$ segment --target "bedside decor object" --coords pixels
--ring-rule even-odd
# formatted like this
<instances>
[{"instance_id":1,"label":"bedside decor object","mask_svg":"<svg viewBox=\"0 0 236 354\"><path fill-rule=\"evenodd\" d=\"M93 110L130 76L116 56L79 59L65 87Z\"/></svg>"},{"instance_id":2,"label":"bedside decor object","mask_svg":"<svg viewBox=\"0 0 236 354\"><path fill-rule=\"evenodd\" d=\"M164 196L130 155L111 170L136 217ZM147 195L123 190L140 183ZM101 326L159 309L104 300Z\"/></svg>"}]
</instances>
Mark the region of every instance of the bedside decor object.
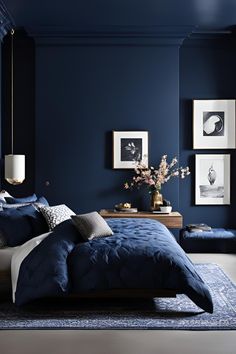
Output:
<instances>
[{"instance_id":1,"label":"bedside decor object","mask_svg":"<svg viewBox=\"0 0 236 354\"><path fill-rule=\"evenodd\" d=\"M193 149L233 149L236 147L235 142L235 100L231 99L227 100L222 99L218 100L193 100Z\"/></svg>"},{"instance_id":2,"label":"bedside decor object","mask_svg":"<svg viewBox=\"0 0 236 354\"><path fill-rule=\"evenodd\" d=\"M230 154L213 154L209 155L197 154L195 156L195 161L196 165L195 170L195 204L200 205L226 205L230 204Z\"/></svg>"},{"instance_id":3,"label":"bedside decor object","mask_svg":"<svg viewBox=\"0 0 236 354\"><path fill-rule=\"evenodd\" d=\"M138 210L137 208L133 208L131 204L132 203L127 203L127 202L125 203L120 203L116 205L115 206L115 211L120 212L137 212Z\"/></svg>"},{"instance_id":4,"label":"bedside decor object","mask_svg":"<svg viewBox=\"0 0 236 354\"><path fill-rule=\"evenodd\" d=\"M163 197L159 190L152 190L154 191L150 192L151 198L151 210L160 210L160 207L163 203Z\"/></svg>"},{"instance_id":5,"label":"bedside decor object","mask_svg":"<svg viewBox=\"0 0 236 354\"><path fill-rule=\"evenodd\" d=\"M167 161L167 155L163 155L160 163L158 167L148 166L142 163L136 164L135 171L136 175L133 177L132 182L126 182L124 186L125 189L132 189L135 187L139 189L142 185L146 185L151 196L151 210L159 210L161 205L163 204L163 199L161 193L161 188L164 183L168 182L170 178L175 177L185 178L186 176L190 174L189 167L175 167L178 162L177 158L175 156L169 164Z\"/></svg>"},{"instance_id":6,"label":"bedside decor object","mask_svg":"<svg viewBox=\"0 0 236 354\"><path fill-rule=\"evenodd\" d=\"M171 213L172 209L172 206L160 206L160 211L164 213L169 213L167 214Z\"/></svg>"},{"instance_id":7,"label":"bedside decor object","mask_svg":"<svg viewBox=\"0 0 236 354\"><path fill-rule=\"evenodd\" d=\"M143 163L148 164L148 131L113 131L113 169L134 169L138 161L142 161Z\"/></svg>"},{"instance_id":8,"label":"bedside decor object","mask_svg":"<svg viewBox=\"0 0 236 354\"><path fill-rule=\"evenodd\" d=\"M121 203L117 205L115 205L114 211L116 211L126 213L137 213L138 211L138 209L136 208L132 208L130 203L129 202L130 206L129 208L123 206L125 205ZM126 202L125 204L127 204Z\"/></svg>"},{"instance_id":9,"label":"bedside decor object","mask_svg":"<svg viewBox=\"0 0 236 354\"><path fill-rule=\"evenodd\" d=\"M160 208L161 212L168 213L170 213L172 211L172 207L170 201L169 201L165 199L164 198L162 206L160 206Z\"/></svg>"},{"instance_id":10,"label":"bedside decor object","mask_svg":"<svg viewBox=\"0 0 236 354\"><path fill-rule=\"evenodd\" d=\"M13 185L17 185L22 183L25 179L25 155L18 155L14 154L14 50L13 41L14 31L12 28L11 33L11 154L7 155L5 155L5 178L7 182Z\"/></svg>"}]
</instances>

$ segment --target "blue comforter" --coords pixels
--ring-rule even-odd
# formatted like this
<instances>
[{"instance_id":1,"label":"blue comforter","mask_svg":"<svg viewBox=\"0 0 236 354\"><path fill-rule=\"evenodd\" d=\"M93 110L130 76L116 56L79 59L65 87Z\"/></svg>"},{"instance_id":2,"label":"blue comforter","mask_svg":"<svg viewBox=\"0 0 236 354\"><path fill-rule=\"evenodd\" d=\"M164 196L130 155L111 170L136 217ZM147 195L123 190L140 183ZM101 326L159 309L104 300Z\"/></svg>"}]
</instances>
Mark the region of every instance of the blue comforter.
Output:
<instances>
[{"instance_id":1,"label":"blue comforter","mask_svg":"<svg viewBox=\"0 0 236 354\"><path fill-rule=\"evenodd\" d=\"M156 221L148 219L125 219L111 219L107 220L115 235L108 237L98 238L88 242L84 242L70 220L61 224L28 255L21 264L16 293L16 304L21 305L38 298L50 296L58 296L70 293L85 292L95 290L124 289L172 289L187 295L193 302L206 311L212 313L213 307L211 296L207 287L196 271L194 266L185 253L165 226Z\"/></svg>"}]
</instances>

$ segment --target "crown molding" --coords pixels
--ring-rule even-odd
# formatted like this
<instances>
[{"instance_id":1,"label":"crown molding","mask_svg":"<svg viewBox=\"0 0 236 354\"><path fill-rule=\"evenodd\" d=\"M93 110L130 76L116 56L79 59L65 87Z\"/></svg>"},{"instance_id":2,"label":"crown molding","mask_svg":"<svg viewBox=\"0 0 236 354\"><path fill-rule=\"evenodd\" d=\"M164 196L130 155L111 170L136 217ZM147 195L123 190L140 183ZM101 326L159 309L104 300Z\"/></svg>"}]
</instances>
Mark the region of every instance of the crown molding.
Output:
<instances>
[{"instance_id":1,"label":"crown molding","mask_svg":"<svg viewBox=\"0 0 236 354\"><path fill-rule=\"evenodd\" d=\"M166 46L180 46L185 38L189 36L193 31L195 27L191 26L117 26L92 26L72 28L55 27L27 28L26 29L30 36L34 37L37 45L47 46L48 45L117 45Z\"/></svg>"},{"instance_id":2,"label":"crown molding","mask_svg":"<svg viewBox=\"0 0 236 354\"><path fill-rule=\"evenodd\" d=\"M235 41L236 39L233 32L230 30L196 30L183 42L183 46L196 47L207 47L210 45L211 48L229 48L233 46L235 46Z\"/></svg>"}]
</instances>

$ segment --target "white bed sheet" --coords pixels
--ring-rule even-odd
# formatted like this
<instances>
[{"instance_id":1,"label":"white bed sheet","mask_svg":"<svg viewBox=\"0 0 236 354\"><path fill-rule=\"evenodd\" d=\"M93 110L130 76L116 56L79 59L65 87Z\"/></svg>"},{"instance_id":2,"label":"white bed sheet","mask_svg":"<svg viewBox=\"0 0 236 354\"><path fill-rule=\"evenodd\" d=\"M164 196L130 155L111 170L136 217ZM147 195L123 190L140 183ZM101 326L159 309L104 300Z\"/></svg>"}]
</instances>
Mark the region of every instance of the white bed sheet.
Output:
<instances>
[{"instance_id":1,"label":"white bed sheet","mask_svg":"<svg viewBox=\"0 0 236 354\"><path fill-rule=\"evenodd\" d=\"M0 251L0 271L10 271L11 269L11 260L14 253L18 248L19 246L15 247L9 247L1 248Z\"/></svg>"},{"instance_id":2,"label":"white bed sheet","mask_svg":"<svg viewBox=\"0 0 236 354\"><path fill-rule=\"evenodd\" d=\"M18 249L14 253L11 260L11 271L12 291L12 298L14 304L15 302L15 294L17 286L18 277L20 268L22 262L31 251L43 241L43 239L47 237L51 232L50 232L38 236L28 241L22 245L18 247Z\"/></svg>"}]
</instances>

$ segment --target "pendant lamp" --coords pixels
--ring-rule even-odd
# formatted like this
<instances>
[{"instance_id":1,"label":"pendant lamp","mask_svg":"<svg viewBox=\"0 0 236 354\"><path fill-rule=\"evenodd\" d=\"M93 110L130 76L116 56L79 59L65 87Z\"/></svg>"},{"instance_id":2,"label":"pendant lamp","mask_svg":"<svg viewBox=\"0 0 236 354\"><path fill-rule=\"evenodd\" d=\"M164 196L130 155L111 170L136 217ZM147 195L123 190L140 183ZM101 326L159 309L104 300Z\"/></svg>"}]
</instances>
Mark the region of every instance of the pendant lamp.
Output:
<instances>
[{"instance_id":1,"label":"pendant lamp","mask_svg":"<svg viewBox=\"0 0 236 354\"><path fill-rule=\"evenodd\" d=\"M11 154L7 155L5 155L5 178L7 182L13 185L17 185L22 184L25 178L25 155L18 155L14 154L14 48L13 43L14 31L12 28L11 33Z\"/></svg>"}]
</instances>

